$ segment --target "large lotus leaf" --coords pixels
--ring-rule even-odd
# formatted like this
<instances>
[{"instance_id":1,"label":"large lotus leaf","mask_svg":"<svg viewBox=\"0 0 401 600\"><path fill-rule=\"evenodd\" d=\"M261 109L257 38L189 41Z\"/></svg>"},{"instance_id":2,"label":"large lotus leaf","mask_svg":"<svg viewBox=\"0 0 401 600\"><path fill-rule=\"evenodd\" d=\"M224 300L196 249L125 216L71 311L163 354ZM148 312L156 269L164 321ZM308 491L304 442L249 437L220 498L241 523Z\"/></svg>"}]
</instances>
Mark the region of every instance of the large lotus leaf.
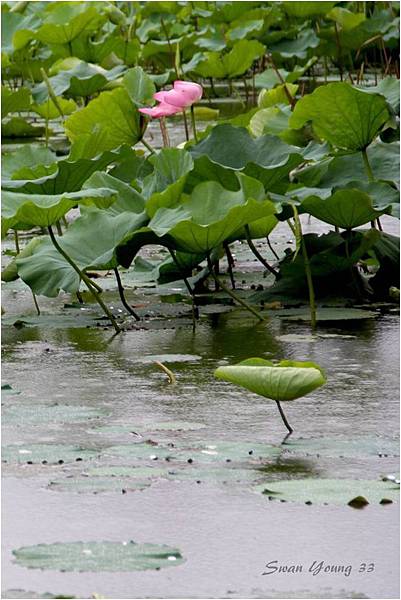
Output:
<instances>
[{"instance_id":1,"label":"large lotus leaf","mask_svg":"<svg viewBox=\"0 0 401 600\"><path fill-rule=\"evenodd\" d=\"M355 151L365 149L377 135L390 116L386 100L383 96L375 94L368 94L357 89L348 83L336 82L318 88L311 94L304 96L297 103L290 121L290 126L296 129L302 127L308 120L312 122L314 130L318 136L339 148Z\"/></svg>"},{"instance_id":2,"label":"large lotus leaf","mask_svg":"<svg viewBox=\"0 0 401 600\"><path fill-rule=\"evenodd\" d=\"M40 24L42 22L34 15L24 15L9 11L2 11L1 28L2 48L2 52L12 55L15 50L20 50L32 39L34 32Z\"/></svg>"},{"instance_id":3,"label":"large lotus leaf","mask_svg":"<svg viewBox=\"0 0 401 600\"><path fill-rule=\"evenodd\" d=\"M93 135L94 130L99 130L105 134L98 140L96 153L116 148L124 144L135 145L141 137L140 119L139 114L128 93L124 88L118 88L111 91L103 92L83 109L70 116L65 123L66 134L73 143L83 134Z\"/></svg>"},{"instance_id":4,"label":"large lotus leaf","mask_svg":"<svg viewBox=\"0 0 401 600\"><path fill-rule=\"evenodd\" d=\"M2 155L2 179L20 179L20 171L27 168L33 168L42 165L53 165L57 160L56 155L49 149L37 144L31 144L27 145L23 145L11 152L7 152Z\"/></svg>"},{"instance_id":5,"label":"large lotus leaf","mask_svg":"<svg viewBox=\"0 0 401 600\"><path fill-rule=\"evenodd\" d=\"M309 17L325 15L332 9L336 2L324 1L314 1L292 2L286 1L281 3L284 10L288 15L304 19Z\"/></svg>"},{"instance_id":6,"label":"large lotus leaf","mask_svg":"<svg viewBox=\"0 0 401 600\"><path fill-rule=\"evenodd\" d=\"M302 144L304 140L302 132L295 130L289 128L289 119L291 115L291 107L278 107L273 106L256 111L250 121L248 127L249 130L254 136L259 137L263 135L274 135L279 137L284 141L290 144Z\"/></svg>"},{"instance_id":7,"label":"large lotus leaf","mask_svg":"<svg viewBox=\"0 0 401 600\"><path fill-rule=\"evenodd\" d=\"M239 176L241 180L241 188L237 193L226 190L216 182L205 182L197 186L193 191L189 200L182 205L175 209L160 208L149 224L149 228L153 230L158 236L162 237L167 235L174 240L177 248L184 252L191 252L197 254L210 251L218 246L244 225L261 218L274 214L275 206L271 201L262 199L265 197L263 186L255 180L244 176Z\"/></svg>"},{"instance_id":8,"label":"large lotus leaf","mask_svg":"<svg viewBox=\"0 0 401 600\"><path fill-rule=\"evenodd\" d=\"M106 541L102 542L77 542L46 544L41 544L34 546L23 547L13 551L17 565L33 568L67 571L92 572L107 572L138 571L182 565L184 560L179 550L166 545L148 544L138 544L132 541L118 543L116 542Z\"/></svg>"},{"instance_id":9,"label":"large lotus leaf","mask_svg":"<svg viewBox=\"0 0 401 600\"><path fill-rule=\"evenodd\" d=\"M126 183L107 173L100 171L95 171L84 184L83 189L89 188L108 188L116 191L118 195L116 201L107 209L107 213L113 215L117 215L123 212L142 213L145 207L145 200L135 189Z\"/></svg>"},{"instance_id":10,"label":"large lotus leaf","mask_svg":"<svg viewBox=\"0 0 401 600\"><path fill-rule=\"evenodd\" d=\"M53 7L50 5L43 15L45 21L35 34L36 39L45 44L67 44L76 38L84 31L88 32L97 28L103 19L99 15L97 8L86 4L65 2L63 3L58 3Z\"/></svg>"},{"instance_id":11,"label":"large lotus leaf","mask_svg":"<svg viewBox=\"0 0 401 600\"><path fill-rule=\"evenodd\" d=\"M258 104L259 108L267 108L272 107L278 104L282 104L286 105L290 103L289 100L288 95L294 97L297 91L299 86L296 84L288 83L278 85L272 89L263 89L260 93L258 99Z\"/></svg>"},{"instance_id":12,"label":"large lotus leaf","mask_svg":"<svg viewBox=\"0 0 401 600\"><path fill-rule=\"evenodd\" d=\"M98 66L81 61L72 68L61 72L49 79L52 88L56 96L62 96L65 92L67 96L78 97L87 97L92 95L103 88L108 82L118 78L125 68L122 66L117 66L109 71ZM45 102L49 97L48 88L45 81L32 88L32 94L36 103L40 104Z\"/></svg>"},{"instance_id":13,"label":"large lotus leaf","mask_svg":"<svg viewBox=\"0 0 401 600\"><path fill-rule=\"evenodd\" d=\"M399 113L400 109L400 91L399 80L395 78L391 77L385 77L375 86L362 88L368 93L380 94L386 97L385 98L395 112Z\"/></svg>"},{"instance_id":14,"label":"large lotus leaf","mask_svg":"<svg viewBox=\"0 0 401 600\"><path fill-rule=\"evenodd\" d=\"M215 126L209 136L190 149L191 154L196 160L206 155L210 161L229 169L242 170L249 175L263 181L265 188L271 190L275 183L283 178L288 178L288 173L303 161L300 149L287 144L275 136L266 135L256 139L252 138L246 129L241 127L234 127L229 124Z\"/></svg>"},{"instance_id":15,"label":"large lotus leaf","mask_svg":"<svg viewBox=\"0 0 401 600\"><path fill-rule=\"evenodd\" d=\"M143 194L147 198L146 207L146 212L152 218L160 207L174 207L178 203L186 182L187 176L193 167L193 160L190 154L185 150L174 148L162 149L159 154L150 157L148 161L153 167L153 172L143 179Z\"/></svg>"},{"instance_id":16,"label":"large lotus leaf","mask_svg":"<svg viewBox=\"0 0 401 600\"><path fill-rule=\"evenodd\" d=\"M148 227L142 227L131 233L127 234L117 247L115 251L117 260L119 264L127 269L141 248L146 245L161 245L171 249L177 249L173 239L168 236L159 237L154 231Z\"/></svg>"},{"instance_id":17,"label":"large lotus leaf","mask_svg":"<svg viewBox=\"0 0 401 600\"><path fill-rule=\"evenodd\" d=\"M41 245L42 239L39 237L35 237L28 242L28 243L7 265L1 273L1 281L7 282L14 281L18 279L18 274L17 259L25 258L32 255L37 246Z\"/></svg>"},{"instance_id":18,"label":"large lotus leaf","mask_svg":"<svg viewBox=\"0 0 401 600\"><path fill-rule=\"evenodd\" d=\"M319 46L320 40L312 28L308 28L299 32L298 36L294 40L292 37L289 39L282 39L276 43L269 45L269 48L271 52L279 54L283 58L289 58L296 57L300 59L306 59L308 56L308 51Z\"/></svg>"},{"instance_id":19,"label":"large lotus leaf","mask_svg":"<svg viewBox=\"0 0 401 600\"><path fill-rule=\"evenodd\" d=\"M235 43L233 47L227 54L223 55L219 52L206 52L200 56L200 61L196 64L192 61L184 66L184 70L192 71L204 77L230 78L237 77L244 74L252 65L253 61L265 54L265 48L259 41L242 39Z\"/></svg>"},{"instance_id":20,"label":"large lotus leaf","mask_svg":"<svg viewBox=\"0 0 401 600\"><path fill-rule=\"evenodd\" d=\"M85 475L80 477L68 477L61 479L49 481L48 489L59 492L80 493L91 493L96 494L104 492L115 492L122 493L137 491L141 491L151 486L152 480L142 480L125 478L121 478L113 475L108 477L89 477Z\"/></svg>"},{"instance_id":21,"label":"large lotus leaf","mask_svg":"<svg viewBox=\"0 0 401 600\"><path fill-rule=\"evenodd\" d=\"M1 125L1 133L3 138L29 138L38 137L42 136L45 132L45 127L39 126L35 126L21 117L14 117L4 120Z\"/></svg>"},{"instance_id":22,"label":"large lotus leaf","mask_svg":"<svg viewBox=\"0 0 401 600\"><path fill-rule=\"evenodd\" d=\"M276 216L273 214L268 216L261 219L256 220L252 222L248 225L249 237L252 239L256 239L265 238L270 235L270 234L279 222ZM243 228L233 234L232 241L244 239L248 238L248 232ZM230 242L232 240L227 240Z\"/></svg>"},{"instance_id":23,"label":"large lotus leaf","mask_svg":"<svg viewBox=\"0 0 401 600\"><path fill-rule=\"evenodd\" d=\"M351 229L365 224L375 219L385 212L391 211L391 197L388 198L389 202L384 206L379 209L375 208L374 202L372 196L365 192L354 188L349 188L336 191L329 198L324 198L314 195L307 197L302 203L302 207L303 211L325 222L339 227L345 229Z\"/></svg>"},{"instance_id":24,"label":"large lotus leaf","mask_svg":"<svg viewBox=\"0 0 401 600\"><path fill-rule=\"evenodd\" d=\"M367 175L366 170L361 153L357 152L352 154L330 158L326 158L306 167L299 171L296 175L297 180L311 187L316 186L327 188L339 187L347 184L348 182L357 180L362 181L366 180ZM400 149L399 142L388 143L376 142L367 148L367 154L371 168L376 179L390 181L399 182L400 164Z\"/></svg>"},{"instance_id":25,"label":"large lotus leaf","mask_svg":"<svg viewBox=\"0 0 401 600\"><path fill-rule=\"evenodd\" d=\"M377 480L319 479L299 479L301 480L277 481L258 486L254 489L273 499L302 503L346 505L360 497L361 502L355 502L354 507L361 507L366 504L379 504L384 498L395 502L399 501L399 486L391 482L385 482Z\"/></svg>"},{"instance_id":26,"label":"large lotus leaf","mask_svg":"<svg viewBox=\"0 0 401 600\"><path fill-rule=\"evenodd\" d=\"M89 189L75 192L53 195L42 195L24 194L16 192L3 191L2 212L2 226L3 236L10 228L19 229L29 229L35 227L47 227L55 223L71 209L78 204L94 204L100 208L107 208L116 198L116 191L103 188Z\"/></svg>"},{"instance_id":27,"label":"large lotus leaf","mask_svg":"<svg viewBox=\"0 0 401 600\"><path fill-rule=\"evenodd\" d=\"M10 113L17 112L21 112L28 111L30 108L32 99L31 98L31 94L29 89L22 87L16 91L14 91L5 86L1 85L1 117L2 119Z\"/></svg>"},{"instance_id":28,"label":"large lotus leaf","mask_svg":"<svg viewBox=\"0 0 401 600\"><path fill-rule=\"evenodd\" d=\"M290 401L306 395L322 385L327 381L319 366L310 362L303 362L282 361L277 365L263 359L252 358L235 365L221 366L215 372L216 377L241 386L255 393L276 401Z\"/></svg>"},{"instance_id":29,"label":"large lotus leaf","mask_svg":"<svg viewBox=\"0 0 401 600\"><path fill-rule=\"evenodd\" d=\"M95 172L103 169L111 163L120 161L126 154L127 148L123 147L118 151L109 151L103 152L94 158L85 158L85 157L74 159L71 155L65 159L57 161L56 170L34 180L27 180L18 178L18 181L3 181L2 186L4 189L13 190L30 194L61 194L64 192L74 192L79 191L88 178ZM15 176L11 179L17 179ZM20 175L24 175L23 171Z\"/></svg>"},{"instance_id":30,"label":"large lotus leaf","mask_svg":"<svg viewBox=\"0 0 401 600\"><path fill-rule=\"evenodd\" d=\"M62 247L76 263L82 269L96 268L101 270L114 268L118 264L114 255L115 248L128 232L136 230L147 220L144 214L140 214L124 212L114 216L105 211L90 212L75 220L69 227L59 242ZM54 247L49 239L44 239L29 257L17 259L18 274L21 278L35 293L51 297L57 296L60 290L72 293L80 289L80 279L76 272Z\"/></svg>"}]
</instances>

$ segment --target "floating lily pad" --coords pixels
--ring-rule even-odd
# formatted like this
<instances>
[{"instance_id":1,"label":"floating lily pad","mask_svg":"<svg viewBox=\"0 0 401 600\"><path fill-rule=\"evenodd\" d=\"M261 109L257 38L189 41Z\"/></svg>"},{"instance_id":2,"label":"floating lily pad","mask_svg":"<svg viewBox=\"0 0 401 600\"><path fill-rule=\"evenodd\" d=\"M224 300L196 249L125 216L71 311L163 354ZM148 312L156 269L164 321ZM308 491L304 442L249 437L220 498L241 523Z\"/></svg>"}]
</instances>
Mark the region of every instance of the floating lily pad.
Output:
<instances>
[{"instance_id":1,"label":"floating lily pad","mask_svg":"<svg viewBox=\"0 0 401 600\"><path fill-rule=\"evenodd\" d=\"M367 456L399 456L399 443L394 440L364 437L351 439L341 439L336 438L322 437L323 438L301 439L295 440L289 439L281 446L291 453L307 455L311 454L330 457L359 457L364 458Z\"/></svg>"},{"instance_id":2,"label":"floating lily pad","mask_svg":"<svg viewBox=\"0 0 401 600\"><path fill-rule=\"evenodd\" d=\"M114 425L99 427L93 430L97 433L108 434L124 434L128 433L144 435L146 433L161 431L186 431L203 429L207 426L201 423L181 421L177 421L175 422L147 423L143 424L136 424Z\"/></svg>"},{"instance_id":3,"label":"floating lily pad","mask_svg":"<svg viewBox=\"0 0 401 600\"><path fill-rule=\"evenodd\" d=\"M267 483L256 487L255 490L260 492L272 499L291 501L301 503L324 504L331 504L342 505L347 504L359 496L363 497L371 504L378 504L384 498L397 501L399 497L399 486L392 483L375 480L320 479L302 479Z\"/></svg>"},{"instance_id":4,"label":"floating lily pad","mask_svg":"<svg viewBox=\"0 0 401 600\"><path fill-rule=\"evenodd\" d=\"M148 363L154 363L156 360L163 363L168 362L192 362L202 360L201 356L196 355L180 354L161 354L159 355L152 355L144 356L136 358L133 362Z\"/></svg>"},{"instance_id":5,"label":"floating lily pad","mask_svg":"<svg viewBox=\"0 0 401 600\"><path fill-rule=\"evenodd\" d=\"M151 485L151 480L145 481L136 479L113 477L80 477L68 478L66 478L49 482L48 488L52 490L66 492L87 493L114 492L124 493L128 491L132 491L143 490Z\"/></svg>"},{"instance_id":6,"label":"floating lily pad","mask_svg":"<svg viewBox=\"0 0 401 600\"><path fill-rule=\"evenodd\" d=\"M39 599L72 599L76 598L76 596L61 594L57 594L45 593L41 594L36 592L17 589L13 589L2 592L2 598L13 599L26 599L30 600Z\"/></svg>"},{"instance_id":7,"label":"floating lily pad","mask_svg":"<svg viewBox=\"0 0 401 600\"><path fill-rule=\"evenodd\" d=\"M379 314L375 312L365 310L350 308L334 308L329 307L325 308L317 308L317 321L334 321L378 318ZM306 308L299 308L280 310L274 311L274 314L285 320L296 321L310 321L310 309L305 307Z\"/></svg>"},{"instance_id":8,"label":"floating lily pad","mask_svg":"<svg viewBox=\"0 0 401 600\"><path fill-rule=\"evenodd\" d=\"M90 572L104 572L133 571L163 568L182 564L184 560L179 550L166 545L148 544L138 544L130 540L129 542L80 542L45 544L41 544L34 546L23 547L13 551L17 565L33 568L67 571Z\"/></svg>"},{"instance_id":9,"label":"floating lily pad","mask_svg":"<svg viewBox=\"0 0 401 600\"><path fill-rule=\"evenodd\" d=\"M142 467L132 466L106 466L104 467L96 467L86 470L85 474L91 477L109 477L137 479L157 478L166 474L165 470L158 468L150 467L146 466Z\"/></svg>"},{"instance_id":10,"label":"floating lily pad","mask_svg":"<svg viewBox=\"0 0 401 600\"><path fill-rule=\"evenodd\" d=\"M5 395L19 395L21 392L19 390L15 390L10 384L2 384L1 387L1 392L2 396Z\"/></svg>"},{"instance_id":11,"label":"floating lily pad","mask_svg":"<svg viewBox=\"0 0 401 600\"><path fill-rule=\"evenodd\" d=\"M140 459L157 460L176 456L180 453L174 448L169 448L151 444L152 443L135 443L128 445L113 446L104 451L109 455L118 456L134 459Z\"/></svg>"},{"instance_id":12,"label":"floating lily pad","mask_svg":"<svg viewBox=\"0 0 401 600\"><path fill-rule=\"evenodd\" d=\"M208 462L221 461L238 462L253 461L261 459L270 459L275 458L281 454L281 449L271 445L261 443L247 442L212 442L204 444L197 450L192 453L194 462Z\"/></svg>"},{"instance_id":13,"label":"floating lily pad","mask_svg":"<svg viewBox=\"0 0 401 600\"><path fill-rule=\"evenodd\" d=\"M173 470L169 471L167 477L175 481L186 481L190 480L199 483L236 483L256 481L264 476L259 471L251 469L236 469L225 467L207 468L196 468L188 467L188 468Z\"/></svg>"},{"instance_id":14,"label":"floating lily pad","mask_svg":"<svg viewBox=\"0 0 401 600\"><path fill-rule=\"evenodd\" d=\"M100 453L95 451L70 445L34 444L33 445L25 444L23 445L11 445L2 447L2 461L9 463L42 463L45 461L50 464L67 463L94 458Z\"/></svg>"},{"instance_id":15,"label":"floating lily pad","mask_svg":"<svg viewBox=\"0 0 401 600\"><path fill-rule=\"evenodd\" d=\"M302 334L286 334L278 336L277 335L276 339L283 342L298 343L313 342L317 341L318 337L314 335Z\"/></svg>"},{"instance_id":16,"label":"floating lily pad","mask_svg":"<svg viewBox=\"0 0 401 600\"><path fill-rule=\"evenodd\" d=\"M59 329L82 328L89 326L96 326L99 321L99 318L92 314L88 314L83 312L79 313L75 312L74 314L49 315L45 314L31 316L23 315L18 316L14 315L6 316L2 319L3 325L11 325L17 328L30 327L41 327L45 329Z\"/></svg>"},{"instance_id":17,"label":"floating lily pad","mask_svg":"<svg viewBox=\"0 0 401 600\"><path fill-rule=\"evenodd\" d=\"M60 423L73 423L106 416L109 414L106 410L88 407L61 405L50 406L33 404L19 404L7 408L3 410L3 424L8 425L17 425L21 426Z\"/></svg>"}]
</instances>

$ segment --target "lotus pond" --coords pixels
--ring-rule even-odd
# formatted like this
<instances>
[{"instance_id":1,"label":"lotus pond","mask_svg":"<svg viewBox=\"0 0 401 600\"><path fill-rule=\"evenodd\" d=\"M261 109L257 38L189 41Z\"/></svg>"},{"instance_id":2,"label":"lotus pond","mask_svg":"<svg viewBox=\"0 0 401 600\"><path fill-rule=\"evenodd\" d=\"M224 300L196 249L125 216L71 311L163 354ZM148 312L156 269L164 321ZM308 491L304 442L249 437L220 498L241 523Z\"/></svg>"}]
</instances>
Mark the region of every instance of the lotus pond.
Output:
<instances>
[{"instance_id":1,"label":"lotus pond","mask_svg":"<svg viewBox=\"0 0 401 600\"><path fill-rule=\"evenodd\" d=\"M3 598L398 598L399 464L399 56L399 3L385 2L62 2L2 2L2 296L3 366L2 399Z\"/></svg>"}]
</instances>

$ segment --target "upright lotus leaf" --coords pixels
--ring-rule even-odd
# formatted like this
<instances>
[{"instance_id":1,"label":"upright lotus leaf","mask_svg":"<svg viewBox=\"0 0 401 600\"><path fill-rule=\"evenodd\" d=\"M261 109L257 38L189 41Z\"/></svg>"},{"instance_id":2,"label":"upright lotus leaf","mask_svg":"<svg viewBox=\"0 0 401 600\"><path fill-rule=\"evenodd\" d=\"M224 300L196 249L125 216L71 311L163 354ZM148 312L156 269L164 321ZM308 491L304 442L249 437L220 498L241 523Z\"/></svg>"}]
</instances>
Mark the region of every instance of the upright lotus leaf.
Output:
<instances>
[{"instance_id":1,"label":"upright lotus leaf","mask_svg":"<svg viewBox=\"0 0 401 600\"><path fill-rule=\"evenodd\" d=\"M118 195L116 200L105 212L111 215L118 215L124 212L143 213L145 206L145 200L135 189L126 183L107 173L96 171L85 183L82 189L101 188L108 188L116 191ZM91 210L90 206L84 210Z\"/></svg>"},{"instance_id":2,"label":"upright lotus leaf","mask_svg":"<svg viewBox=\"0 0 401 600\"><path fill-rule=\"evenodd\" d=\"M293 38L292 31L289 35L289 38L281 39L277 42L269 45L269 50L273 53L279 55L281 59L296 58L303 60L307 59L311 52L313 50L319 46L320 40L313 28L309 27L300 31L297 36L298 37Z\"/></svg>"},{"instance_id":3,"label":"upright lotus leaf","mask_svg":"<svg viewBox=\"0 0 401 600\"><path fill-rule=\"evenodd\" d=\"M21 258L25 258L32 255L37 246L41 244L42 240L40 237L35 237L28 242L28 243L6 266L1 273L1 281L7 282L14 281L18 279L18 269L16 261Z\"/></svg>"},{"instance_id":4,"label":"upright lotus leaf","mask_svg":"<svg viewBox=\"0 0 401 600\"><path fill-rule=\"evenodd\" d=\"M31 93L29 89L22 87L15 91L14 91L7 87L2 85L1 88L1 118L7 117L8 113L29 111L32 102Z\"/></svg>"},{"instance_id":5,"label":"upright lotus leaf","mask_svg":"<svg viewBox=\"0 0 401 600\"><path fill-rule=\"evenodd\" d=\"M256 111L250 120L248 128L252 135L259 137L263 135L274 135L278 137L288 144L303 145L305 141L305 138L302 130L294 130L289 127L289 120L292 113L291 106L273 106Z\"/></svg>"},{"instance_id":6,"label":"upright lotus leaf","mask_svg":"<svg viewBox=\"0 0 401 600\"><path fill-rule=\"evenodd\" d=\"M96 153L114 149L124 144L134 145L140 140L142 134L139 114L125 88L118 88L111 91L103 92L83 109L70 116L65 122L66 133L72 143L83 134L93 135L95 130L99 130L104 134L97 142Z\"/></svg>"},{"instance_id":7,"label":"upright lotus leaf","mask_svg":"<svg viewBox=\"0 0 401 600\"><path fill-rule=\"evenodd\" d=\"M60 113L58 109L50 98L41 104L32 104L31 111L37 114L46 120L60 119ZM77 106L74 100L57 97L57 103L64 116L69 115L73 113L77 110Z\"/></svg>"},{"instance_id":8,"label":"upright lotus leaf","mask_svg":"<svg viewBox=\"0 0 401 600\"><path fill-rule=\"evenodd\" d=\"M336 82L318 88L311 94L305 96L297 102L289 125L294 128L299 128L311 121L315 132L319 137L329 142L335 147L352 151L364 151L374 139L391 116L384 96L362 92L350 84L342 82Z\"/></svg>"},{"instance_id":9,"label":"upright lotus leaf","mask_svg":"<svg viewBox=\"0 0 401 600\"><path fill-rule=\"evenodd\" d=\"M55 164L58 156L49 149L37 144L25 144L10 152L5 152L2 157L2 179L9 180L17 180L26 177L21 177L21 173L29 169L41 166L47 166Z\"/></svg>"},{"instance_id":10,"label":"upright lotus leaf","mask_svg":"<svg viewBox=\"0 0 401 600\"><path fill-rule=\"evenodd\" d=\"M346 229L351 229L365 224L375 219L385 212L391 212L392 199L390 195L381 208L375 208L373 196L366 192L359 189L351 188L344 189L335 191L330 197L324 198L314 195L305 198L302 202L302 207L303 211L325 222L338 227Z\"/></svg>"},{"instance_id":11,"label":"upright lotus leaf","mask_svg":"<svg viewBox=\"0 0 401 600\"><path fill-rule=\"evenodd\" d=\"M178 250L198 254L205 252L209 252L231 237L233 233L245 225L275 212L275 206L271 201L266 199L263 187L258 181L243 175L238 175L241 187L237 193L226 190L219 184L215 182L205 182L195 187L189 199L176 209L170 209L160 208L149 224L149 228L156 233L159 237L168 236L173 239Z\"/></svg>"},{"instance_id":12,"label":"upright lotus leaf","mask_svg":"<svg viewBox=\"0 0 401 600\"><path fill-rule=\"evenodd\" d=\"M97 65L90 64L80 60L79 63L67 70L61 71L49 79L52 88L56 96L60 96L64 94L71 97L87 97L92 95L105 87L108 82L117 79L126 68L120 65L108 71ZM34 99L37 104L43 104L49 97L48 87L44 81L32 88L32 94Z\"/></svg>"},{"instance_id":13,"label":"upright lotus leaf","mask_svg":"<svg viewBox=\"0 0 401 600\"><path fill-rule=\"evenodd\" d=\"M59 241L62 247L78 266L81 270L92 269L106 270L116 268L118 264L114 253L115 248L128 233L141 227L147 220L144 213L140 214L127 212L112 215L109 210L92 211L78 218L72 223ZM80 278L72 267L54 247L49 239L44 238L28 257L17 257L16 262L19 276L35 293L55 298L61 290L72 293L78 291L80 287Z\"/></svg>"},{"instance_id":14,"label":"upright lotus leaf","mask_svg":"<svg viewBox=\"0 0 401 600\"><path fill-rule=\"evenodd\" d=\"M237 77L244 74L252 65L254 61L262 56L265 52L265 47L259 41L242 39L235 43L232 49L226 54L221 55L221 52L207 52L199 55L199 62L194 61L194 56L192 61L186 65L183 65L184 72L192 71L204 77L231 78Z\"/></svg>"},{"instance_id":15,"label":"upright lotus leaf","mask_svg":"<svg viewBox=\"0 0 401 600\"><path fill-rule=\"evenodd\" d=\"M286 418L280 403L282 401L291 401L307 394L326 383L326 378L321 368L313 362L303 362L283 360L276 364L271 361L259 358L252 358L241 362L236 365L219 367L215 372L215 377L241 386L255 393L276 401L282 419L289 432L293 431Z\"/></svg>"},{"instance_id":16,"label":"upright lotus leaf","mask_svg":"<svg viewBox=\"0 0 401 600\"><path fill-rule=\"evenodd\" d=\"M59 2L53 6L49 5L42 15L45 21L35 34L35 38L45 44L67 44L76 38L84 31L94 31L105 18L100 16L96 7L82 3Z\"/></svg>"},{"instance_id":17,"label":"upright lotus leaf","mask_svg":"<svg viewBox=\"0 0 401 600\"><path fill-rule=\"evenodd\" d=\"M303 161L301 149L291 146L274 136L266 135L256 139L252 138L246 129L242 127L234 127L229 124L215 126L210 135L197 144L191 147L190 151L195 161L206 155L210 161L228 169L240 170L251 177L257 178L263 182L265 189L271 191L276 183L286 179L289 184L288 173Z\"/></svg>"},{"instance_id":18,"label":"upright lotus leaf","mask_svg":"<svg viewBox=\"0 0 401 600\"><path fill-rule=\"evenodd\" d=\"M131 150L126 147L122 147L119 151L105 151L93 158L85 158L85 157L74 159L71 155L65 159L57 161L55 170L51 170L49 174L34 180L19 179L17 180L8 180L1 182L4 189L22 192L29 194L61 194L65 192L72 192L79 191L86 180L95 172L103 169L113 162L118 162L128 154Z\"/></svg>"},{"instance_id":19,"label":"upright lotus leaf","mask_svg":"<svg viewBox=\"0 0 401 600\"><path fill-rule=\"evenodd\" d=\"M142 107L147 106L154 101L153 96L156 91L155 85L149 76L141 67L137 66L127 71L123 78L123 83L133 103L138 107Z\"/></svg>"},{"instance_id":20,"label":"upright lotus leaf","mask_svg":"<svg viewBox=\"0 0 401 600\"><path fill-rule=\"evenodd\" d=\"M231 366L221 366L215 372L216 377L241 386L255 393L276 401L290 401L301 397L311 392L325 383L326 379L320 367L312 362L301 362L284 360L277 364L270 361L258 358L251 358Z\"/></svg>"},{"instance_id":21,"label":"upright lotus leaf","mask_svg":"<svg viewBox=\"0 0 401 600\"><path fill-rule=\"evenodd\" d=\"M174 148L166 148L161 150L159 154L149 157L148 161L153 167L153 172L146 177L143 182L143 194L147 198L146 205L146 213L152 218L160 207L173 207L177 205L182 194L188 173L193 169L193 160L190 154L185 150Z\"/></svg>"},{"instance_id":22,"label":"upright lotus leaf","mask_svg":"<svg viewBox=\"0 0 401 600\"><path fill-rule=\"evenodd\" d=\"M282 104L286 105L290 103L289 100L289 96L294 97L297 91L299 86L297 84L289 83L278 85L271 89L263 89L260 93L258 99L258 104L259 108L267 108L272 107L278 104Z\"/></svg>"},{"instance_id":23,"label":"upright lotus leaf","mask_svg":"<svg viewBox=\"0 0 401 600\"><path fill-rule=\"evenodd\" d=\"M300 2L287 1L280 3L285 12L290 16L304 19L309 17L326 15L334 6L337 2L323 1L306 1Z\"/></svg>"},{"instance_id":24,"label":"upright lotus leaf","mask_svg":"<svg viewBox=\"0 0 401 600\"><path fill-rule=\"evenodd\" d=\"M62 194L52 195L34 195L5 191L2 195L2 235L4 236L10 228L15 229L30 229L34 227L41 227L45 228L54 224L70 210L78 204L94 204L100 208L107 208L116 198L116 191L105 188L89 189L80 191Z\"/></svg>"},{"instance_id":25,"label":"upright lotus leaf","mask_svg":"<svg viewBox=\"0 0 401 600\"><path fill-rule=\"evenodd\" d=\"M395 78L388 76L381 80L376 86L368 87L363 88L365 92L370 93L376 94L380 94L384 96L389 104L395 112L399 114L400 110L400 91L399 80Z\"/></svg>"}]
</instances>

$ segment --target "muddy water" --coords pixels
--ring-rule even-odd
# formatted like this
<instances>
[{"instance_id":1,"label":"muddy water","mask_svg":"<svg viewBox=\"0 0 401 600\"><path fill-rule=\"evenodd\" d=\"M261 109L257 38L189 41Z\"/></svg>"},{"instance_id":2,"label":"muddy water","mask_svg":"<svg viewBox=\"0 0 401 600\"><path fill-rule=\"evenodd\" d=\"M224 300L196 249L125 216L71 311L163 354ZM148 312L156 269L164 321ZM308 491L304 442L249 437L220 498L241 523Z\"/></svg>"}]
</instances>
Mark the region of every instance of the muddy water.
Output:
<instances>
[{"instance_id":1,"label":"muddy water","mask_svg":"<svg viewBox=\"0 0 401 600\"><path fill-rule=\"evenodd\" d=\"M252 356L316 360L327 372L328 384L285 408L295 432L293 438L360 439L362 448L373 443L389 450L329 456L313 452L301 457L280 456L266 461L261 471L265 482L291 478L328 477L376 479L399 468L393 447L398 433L398 315L388 314L365 320L322 323L313 337L307 325L273 318L265 325L259 325L238 310L204 316L193 334L189 319L166 318L157 329L128 331L116 337L103 328L3 327L3 381L22 393L3 397L6 410L21 403L39 406L65 405L104 410L99 418L81 421L4 423L2 444L73 444L98 451L99 457L90 461L92 466L130 464L129 459L109 457L107 448L114 445L130 445L137 441L136 435L124 430L103 431L100 427L130 425L133 431L142 431L147 423L187 421L205 426L200 430L153 432L151 439L194 447L199 443L220 441L281 444L285 431L274 404L213 378L215 366ZM81 464L4 464L3 495L3 590L18 589L75 595L84 599L94 593L113 598L156 597L258 597L263 598L398 597L398 511L396 505L369 506L362 510L338 506L310 506L272 502L252 490L252 484L229 485L204 479L200 482L160 479L141 492L77 493L48 489L49 481L79 475L87 468ZM40 543L99 540L131 540L176 545L187 559L183 566L155 572L111 573L67 573L27 569L13 564L12 549ZM34 314L30 297L18 282L5 287L3 299L7 315ZM308 572L314 560L329 565L351 565L351 575ZM275 560L284 565L302 565L299 573L263 575L266 563ZM177 385L169 385L164 374L155 367L154 360L162 360L176 375ZM46 313L60 313L64 295L56 301L40 300ZM361 563L375 563L373 573L358 572ZM141 289L145 302L150 297ZM255 263L247 263L251 272Z\"/></svg>"}]
</instances>

